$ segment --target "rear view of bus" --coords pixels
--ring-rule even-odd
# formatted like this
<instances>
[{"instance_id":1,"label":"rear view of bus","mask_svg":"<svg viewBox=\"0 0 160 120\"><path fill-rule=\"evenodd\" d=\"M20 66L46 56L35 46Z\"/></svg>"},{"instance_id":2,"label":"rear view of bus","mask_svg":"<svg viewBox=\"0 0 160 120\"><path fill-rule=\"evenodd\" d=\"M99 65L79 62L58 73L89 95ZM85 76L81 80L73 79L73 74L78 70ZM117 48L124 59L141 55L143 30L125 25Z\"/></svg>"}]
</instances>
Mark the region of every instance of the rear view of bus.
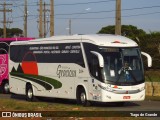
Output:
<instances>
[{"instance_id":1,"label":"rear view of bus","mask_svg":"<svg viewBox=\"0 0 160 120\"><path fill-rule=\"evenodd\" d=\"M9 93L9 84L8 79L9 81L8 72L8 56L9 46L11 42L16 41L22 41L31 40L35 38L27 38L21 37L19 38L0 38L0 86L2 90L3 93Z\"/></svg>"},{"instance_id":2,"label":"rear view of bus","mask_svg":"<svg viewBox=\"0 0 160 120\"><path fill-rule=\"evenodd\" d=\"M3 93L8 93L9 91L8 76L8 51L9 47L7 43L3 42L4 43L0 43L0 86L2 87Z\"/></svg>"}]
</instances>

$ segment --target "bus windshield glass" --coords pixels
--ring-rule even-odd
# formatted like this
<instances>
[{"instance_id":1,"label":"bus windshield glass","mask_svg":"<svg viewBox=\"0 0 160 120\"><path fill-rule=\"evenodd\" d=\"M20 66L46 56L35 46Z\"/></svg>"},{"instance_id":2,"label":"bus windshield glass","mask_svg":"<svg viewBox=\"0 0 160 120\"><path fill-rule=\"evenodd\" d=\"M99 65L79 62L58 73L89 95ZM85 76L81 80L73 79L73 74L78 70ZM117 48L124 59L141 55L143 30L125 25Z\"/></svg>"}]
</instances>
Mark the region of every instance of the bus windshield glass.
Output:
<instances>
[{"instance_id":1,"label":"bus windshield glass","mask_svg":"<svg viewBox=\"0 0 160 120\"><path fill-rule=\"evenodd\" d=\"M104 82L113 83L111 84L119 85L123 85L138 84L144 82L144 75L142 63L140 52L139 48L105 48L101 47L100 50L101 55L103 56L104 62L104 66L103 70L102 75L104 79Z\"/></svg>"}]
</instances>

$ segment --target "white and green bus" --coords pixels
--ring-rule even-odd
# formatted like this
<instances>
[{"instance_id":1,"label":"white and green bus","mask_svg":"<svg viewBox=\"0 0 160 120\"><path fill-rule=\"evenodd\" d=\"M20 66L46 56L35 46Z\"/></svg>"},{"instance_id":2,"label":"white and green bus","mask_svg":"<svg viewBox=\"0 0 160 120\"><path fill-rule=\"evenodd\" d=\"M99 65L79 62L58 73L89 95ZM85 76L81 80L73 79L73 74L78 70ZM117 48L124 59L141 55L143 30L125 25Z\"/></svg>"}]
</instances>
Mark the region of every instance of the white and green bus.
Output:
<instances>
[{"instance_id":1,"label":"white and green bus","mask_svg":"<svg viewBox=\"0 0 160 120\"><path fill-rule=\"evenodd\" d=\"M145 55L148 59L148 66L152 66L152 59L147 53L141 52L136 42L132 41L132 40L122 36L112 35L73 35L71 36L56 36L48 38L39 39L32 41L24 41L12 42L10 46L10 56L9 67L10 75L9 80L10 90L12 93L26 95L27 101L32 101L34 97L51 97L55 98L76 99L80 104L87 105L90 101L105 102L114 102L123 103L127 101L140 101L144 100L145 96L145 82L143 65L142 61L141 54Z\"/></svg>"}]
</instances>

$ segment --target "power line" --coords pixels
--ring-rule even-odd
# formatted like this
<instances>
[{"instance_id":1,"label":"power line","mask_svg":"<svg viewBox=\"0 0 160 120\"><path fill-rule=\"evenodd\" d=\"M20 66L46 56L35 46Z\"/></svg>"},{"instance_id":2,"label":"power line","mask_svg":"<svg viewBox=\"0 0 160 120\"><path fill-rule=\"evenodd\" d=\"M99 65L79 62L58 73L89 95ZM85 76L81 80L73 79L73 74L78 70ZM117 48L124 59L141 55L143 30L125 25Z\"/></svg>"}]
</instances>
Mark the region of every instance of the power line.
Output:
<instances>
[{"instance_id":1,"label":"power line","mask_svg":"<svg viewBox=\"0 0 160 120\"><path fill-rule=\"evenodd\" d=\"M96 17L89 17L87 18L85 17L81 18L83 17L79 18L77 18L71 17L73 18L68 17L64 17L58 18L55 17L55 19L111 19L116 17L98 17L100 18ZM140 16L144 16L152 14L159 14L160 12L152 12L148 13L136 14L129 15L125 15L121 17L129 17ZM16 16L18 17L13 17L13 19L17 19L25 17L23 16ZM30 15L27 17L36 17L37 19L38 15ZM21 19L21 21L22 21L22 20ZM14 22L14 21L13 20L13 22Z\"/></svg>"},{"instance_id":2,"label":"power line","mask_svg":"<svg viewBox=\"0 0 160 120\"><path fill-rule=\"evenodd\" d=\"M26 6L23 4L15 4L17 5L13 5L13 7ZM28 4L27 6L37 6L37 4L30 4L32 5Z\"/></svg>"},{"instance_id":3,"label":"power line","mask_svg":"<svg viewBox=\"0 0 160 120\"><path fill-rule=\"evenodd\" d=\"M105 0L101 1L89 2L87 2L73 3L68 4L70 3L62 4L56 4L54 5L55 7L60 6L67 6L78 5L91 4L96 4L103 3L112 2L116 0L109 0L105 1L107 0L103 1ZM30 2L28 6L37 6L37 4L32 4ZM12 7L23 6L24 6L24 4L21 4L17 5ZM38 3L36 2L31 2L34 3Z\"/></svg>"},{"instance_id":4,"label":"power line","mask_svg":"<svg viewBox=\"0 0 160 120\"><path fill-rule=\"evenodd\" d=\"M59 15L62 15L63 16L63 15L76 15L76 14L93 14L93 13L115 12L115 10L108 10L109 11L81 12L81 13L66 13L66 14L55 14L55 16L59 16ZM128 10L150 9L150 8L157 8L157 7L160 7L160 6L145 6L145 7L138 7L138 8L126 8L126 9L122 9L122 11L128 11ZM38 16L38 15L28 15L28 18L29 16ZM23 16L17 16L17 17L13 17L13 18L23 17ZM68 18L62 18L62 19L68 19ZM77 19L81 19L81 18L77 18ZM76 19L76 18L73 18L73 19ZM87 17L86 19L88 19ZM22 10L22 9L21 9ZM61 18L60 18L61 19ZM83 18L82 18L83 19ZM91 18L92 19L92 18ZM99 19L99 18L98 19Z\"/></svg>"},{"instance_id":5,"label":"power line","mask_svg":"<svg viewBox=\"0 0 160 120\"><path fill-rule=\"evenodd\" d=\"M104 13L109 12L113 12L116 10L109 10L107 11L101 11L89 12L85 12L71 13L59 14L55 14L55 16L64 15L72 15L85 14ZM160 6L146 6L144 7L129 8L122 9L122 11L137 10L146 9L155 8L159 8ZM116 18L114 17L107 17L93 18L73 18L75 17L71 18L72 17L66 18L68 17L64 18L64 17L62 18L55 18L58 19L101 19ZM154 12L150 13L147 13L137 14L122 16L123 17L129 17L140 16L154 14L159 14L159 12ZM116 1L114 0L108 0L106 1L92 2L86 2L86 4L95 3L95 4L98 3L106 2L109 1L107 2L112 1ZM72 4L56 4L55 6L66 5L71 5ZM33 17L31 16L36 17L39 15L28 15L28 17ZM22 17L24 16L19 16L15 17L12 18L17 19ZM83 3L72 3L73 6L75 4L85 4ZM16 0L18 1L20 1L20 0ZM15 1L17 1L15 0L13 0ZM35 3L34 1L33 3ZM18 7L18 4L17 5Z\"/></svg>"},{"instance_id":6,"label":"power line","mask_svg":"<svg viewBox=\"0 0 160 120\"><path fill-rule=\"evenodd\" d=\"M27 19L29 20L27 21L35 20L39 17L38 16L34 16L34 18ZM15 20L12 22L20 22L24 20L22 20ZM22 15L22 17L23 17L23 16Z\"/></svg>"},{"instance_id":7,"label":"power line","mask_svg":"<svg viewBox=\"0 0 160 120\"><path fill-rule=\"evenodd\" d=\"M64 6L68 5L70 6L71 5L76 5L89 4L102 3L114 1L116 0L106 0L108 1L103 1L91 2L86 2L76 3L64 4L57 4L54 6L63 6L66 5Z\"/></svg>"},{"instance_id":8,"label":"power line","mask_svg":"<svg viewBox=\"0 0 160 120\"><path fill-rule=\"evenodd\" d=\"M130 17L139 16L143 16L153 14L159 14L160 12L150 12L152 13L147 13L137 14L131 15L121 16L124 17Z\"/></svg>"},{"instance_id":9,"label":"power line","mask_svg":"<svg viewBox=\"0 0 160 120\"><path fill-rule=\"evenodd\" d=\"M111 12L115 12L115 10L110 10L106 11L101 11L89 12L85 12L71 13L57 14L55 14L55 16L66 15L71 15L84 14L88 14L101 13ZM126 11L135 10L148 9L153 8L157 8L158 7L159 9L160 6L148 6L144 7L130 8L122 9L122 11Z\"/></svg>"},{"instance_id":10,"label":"power line","mask_svg":"<svg viewBox=\"0 0 160 120\"><path fill-rule=\"evenodd\" d=\"M55 14L55 16L59 16L62 15L60 16L65 15L74 15L78 14L76 15L83 14L89 14L102 13L111 12L115 12L115 10L109 10L107 11L102 11L88 12L84 12L70 13L59 14ZM142 7L132 8L122 9L122 11L138 10L145 9L155 8L160 7L160 6L144 6L146 7ZM90 2L80 3L66 4L58 4L54 6L66 5L70 5L81 4L97 3L100 3L105 2L116 1L114 0L109 0L107 1ZM19 7L18 5L17 7Z\"/></svg>"},{"instance_id":11,"label":"power line","mask_svg":"<svg viewBox=\"0 0 160 120\"><path fill-rule=\"evenodd\" d=\"M136 14L129 15L126 15L122 16L123 18L126 17L130 17L143 16L154 14L159 14L160 12L152 12L148 13ZM93 19L91 20L95 19L99 20L100 19L114 19L116 17L101 17L97 18L99 17L95 18L96 17L88 18L72 18L68 17L70 18L55 18L58 19Z\"/></svg>"}]
</instances>

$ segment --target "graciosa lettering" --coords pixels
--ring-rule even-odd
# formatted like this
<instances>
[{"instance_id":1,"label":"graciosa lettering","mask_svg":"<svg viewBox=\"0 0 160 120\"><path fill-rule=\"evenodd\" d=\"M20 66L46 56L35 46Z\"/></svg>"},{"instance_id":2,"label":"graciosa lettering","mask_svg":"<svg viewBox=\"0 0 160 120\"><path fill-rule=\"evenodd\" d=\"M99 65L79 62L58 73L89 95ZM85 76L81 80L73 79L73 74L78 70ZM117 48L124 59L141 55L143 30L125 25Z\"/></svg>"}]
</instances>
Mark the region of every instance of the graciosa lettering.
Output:
<instances>
[{"instance_id":1,"label":"graciosa lettering","mask_svg":"<svg viewBox=\"0 0 160 120\"><path fill-rule=\"evenodd\" d=\"M58 65L56 74L57 74L59 78L64 77L76 77L76 70L72 70L68 67L64 67L60 65Z\"/></svg>"}]
</instances>

